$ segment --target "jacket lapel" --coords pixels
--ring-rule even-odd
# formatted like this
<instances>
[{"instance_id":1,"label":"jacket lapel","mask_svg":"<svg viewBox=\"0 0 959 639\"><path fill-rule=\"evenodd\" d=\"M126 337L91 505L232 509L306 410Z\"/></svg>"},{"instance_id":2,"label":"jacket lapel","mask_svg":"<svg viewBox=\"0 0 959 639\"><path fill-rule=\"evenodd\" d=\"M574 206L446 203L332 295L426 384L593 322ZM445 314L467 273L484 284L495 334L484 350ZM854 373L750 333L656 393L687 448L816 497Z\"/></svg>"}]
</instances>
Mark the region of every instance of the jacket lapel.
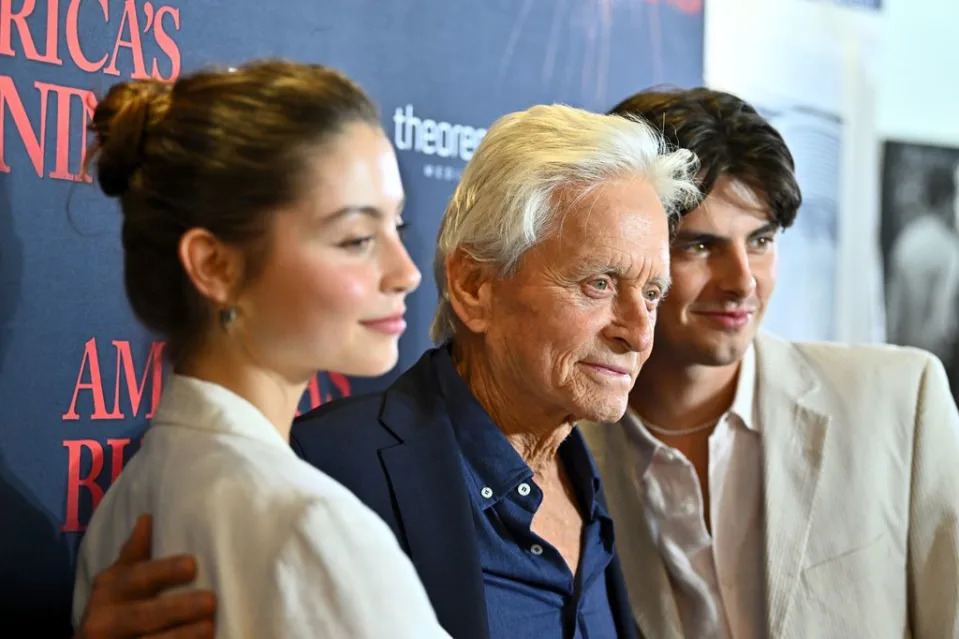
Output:
<instances>
[{"instance_id":1,"label":"jacket lapel","mask_svg":"<svg viewBox=\"0 0 959 639\"><path fill-rule=\"evenodd\" d=\"M625 586L625 582L618 556L614 555L606 571L607 591L618 634L621 639L646 639L632 613L627 592Z\"/></svg>"},{"instance_id":2,"label":"jacket lapel","mask_svg":"<svg viewBox=\"0 0 959 639\"><path fill-rule=\"evenodd\" d=\"M814 504L827 443L830 418L814 408L818 384L808 363L789 343L761 334L756 341L758 384L758 408L763 440L763 454L766 561L767 627L770 636L778 637L788 635L784 631L801 573L810 531Z\"/></svg>"},{"instance_id":3,"label":"jacket lapel","mask_svg":"<svg viewBox=\"0 0 959 639\"><path fill-rule=\"evenodd\" d=\"M646 637L668 639L682 639L683 633L667 570L660 553L653 541L648 525L642 522L631 533L622 556L622 561L634 564L633 572L641 566L646 578L641 580L637 574L627 582L631 595L632 609L638 625Z\"/></svg>"},{"instance_id":4,"label":"jacket lapel","mask_svg":"<svg viewBox=\"0 0 959 639\"><path fill-rule=\"evenodd\" d=\"M632 446L620 424L599 424L586 422L580 425L602 477L604 494L613 516L617 551L624 576L631 610L637 624L645 637L660 639L682 639L683 634L666 567L652 537L640 497L641 491L636 485L634 462L629 456Z\"/></svg>"},{"instance_id":5,"label":"jacket lapel","mask_svg":"<svg viewBox=\"0 0 959 639\"><path fill-rule=\"evenodd\" d=\"M454 436L446 408L438 394L424 389L435 389L428 351L417 365L395 383L385 395L381 415L381 422L396 435L401 443L381 450L380 455L395 499L396 515L402 535L401 542L408 551L442 625L453 637L467 639L486 639L489 635L483 579L469 498Z\"/></svg>"}]
</instances>

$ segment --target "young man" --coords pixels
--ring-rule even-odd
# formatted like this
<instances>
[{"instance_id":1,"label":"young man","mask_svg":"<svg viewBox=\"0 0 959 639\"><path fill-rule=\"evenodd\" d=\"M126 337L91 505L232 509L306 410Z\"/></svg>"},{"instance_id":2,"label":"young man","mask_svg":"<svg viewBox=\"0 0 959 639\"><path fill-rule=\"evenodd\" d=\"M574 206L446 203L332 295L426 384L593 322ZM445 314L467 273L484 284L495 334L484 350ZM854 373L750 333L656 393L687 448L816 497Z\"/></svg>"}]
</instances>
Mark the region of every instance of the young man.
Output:
<instances>
[{"instance_id":1,"label":"young man","mask_svg":"<svg viewBox=\"0 0 959 639\"><path fill-rule=\"evenodd\" d=\"M704 89L639 93L612 111L642 117L661 129L670 143L698 154L703 202L680 219L671 252L672 289L659 310L653 353L638 377L627 414L616 424L580 424L601 469L635 618L647 637L924 637L959 637L959 419L942 364L927 352L897 347L791 343L758 331L777 276L775 234L793 223L801 201L791 156L781 136L750 106L732 95Z\"/></svg>"}]
</instances>

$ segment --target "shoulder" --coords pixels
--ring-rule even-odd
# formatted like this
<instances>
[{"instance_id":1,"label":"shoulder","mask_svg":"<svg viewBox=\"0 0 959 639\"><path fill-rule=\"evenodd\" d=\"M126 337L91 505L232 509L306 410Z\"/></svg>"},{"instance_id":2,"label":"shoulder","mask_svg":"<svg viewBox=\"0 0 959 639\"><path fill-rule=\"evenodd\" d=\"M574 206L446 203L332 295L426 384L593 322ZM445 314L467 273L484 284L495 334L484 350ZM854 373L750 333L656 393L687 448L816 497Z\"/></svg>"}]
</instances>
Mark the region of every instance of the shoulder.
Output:
<instances>
[{"instance_id":1,"label":"shoulder","mask_svg":"<svg viewBox=\"0 0 959 639\"><path fill-rule=\"evenodd\" d=\"M894 367L899 373L919 375L928 367L938 363L938 359L929 352L916 348L885 344L853 345L830 343L810 343L795 343L798 351L806 355L811 361L821 363L824 374L838 366L840 372L863 372L876 367L883 369Z\"/></svg>"},{"instance_id":2,"label":"shoulder","mask_svg":"<svg viewBox=\"0 0 959 639\"><path fill-rule=\"evenodd\" d=\"M378 419L382 409L385 393L379 392L334 400L302 415L294 421L291 431L291 444L299 454L321 446L339 445L351 448L378 443L386 432L377 438L376 434L384 429Z\"/></svg>"},{"instance_id":3,"label":"shoulder","mask_svg":"<svg viewBox=\"0 0 959 639\"><path fill-rule=\"evenodd\" d=\"M764 335L757 339L758 382L767 389L788 387L799 388L786 380L807 380L816 392L806 397L812 406L826 413L849 420L879 420L899 422L906 426L914 423L917 411L931 397L941 401L952 400L943 364L933 354L917 348L880 344L856 345L822 342L792 342Z\"/></svg>"},{"instance_id":4,"label":"shoulder","mask_svg":"<svg viewBox=\"0 0 959 639\"><path fill-rule=\"evenodd\" d=\"M354 496L334 479L296 456L289 448L275 447L235 445L231 443L207 450L205 455L189 457L189 463L171 465L163 474L163 493L176 491L181 507L193 511L196 516L203 516L203 512L220 512L225 516L244 514L252 520L261 521L268 527L279 524L278 519L291 520L308 504L318 500L338 502Z\"/></svg>"},{"instance_id":5,"label":"shoulder","mask_svg":"<svg viewBox=\"0 0 959 639\"><path fill-rule=\"evenodd\" d=\"M384 393L337 400L322 406L298 419L291 430L290 441L291 447L304 463L316 468L345 486L376 511L388 517L391 501L391 491L380 451L398 445L402 441L379 419Z\"/></svg>"},{"instance_id":6,"label":"shoulder","mask_svg":"<svg viewBox=\"0 0 959 639\"><path fill-rule=\"evenodd\" d=\"M760 359L767 371L776 373L779 366L788 367L806 366L822 381L841 384L858 380L873 384L877 382L900 383L906 379L919 380L929 369L942 368L941 362L931 353L917 348L884 344L849 344L830 342L792 342L765 334L756 339Z\"/></svg>"},{"instance_id":7,"label":"shoulder","mask_svg":"<svg viewBox=\"0 0 959 639\"><path fill-rule=\"evenodd\" d=\"M294 428L302 429L303 425L325 424L333 424L341 420L345 420L363 416L376 416L382 405L385 392L376 392L337 399L323 404L312 410L294 419Z\"/></svg>"}]
</instances>

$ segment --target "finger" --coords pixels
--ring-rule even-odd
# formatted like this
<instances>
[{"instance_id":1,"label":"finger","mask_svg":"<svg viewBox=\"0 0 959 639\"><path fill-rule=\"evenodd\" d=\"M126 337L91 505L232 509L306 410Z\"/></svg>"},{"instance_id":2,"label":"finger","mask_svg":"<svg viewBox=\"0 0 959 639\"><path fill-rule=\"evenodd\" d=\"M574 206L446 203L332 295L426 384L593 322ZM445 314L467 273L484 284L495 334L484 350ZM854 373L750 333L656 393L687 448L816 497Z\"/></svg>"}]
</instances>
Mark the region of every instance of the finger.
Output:
<instances>
[{"instance_id":1,"label":"finger","mask_svg":"<svg viewBox=\"0 0 959 639\"><path fill-rule=\"evenodd\" d=\"M190 625L201 625L205 622L211 624L215 613L216 603L213 593L208 591L194 591L188 593L159 597L127 606L124 610L122 616L117 616L114 620L116 626L112 629L118 636L138 636L178 629Z\"/></svg>"},{"instance_id":2,"label":"finger","mask_svg":"<svg viewBox=\"0 0 959 639\"><path fill-rule=\"evenodd\" d=\"M151 598L164 590L177 586L187 585L195 579L197 570L195 558L187 555L179 555L165 558L142 562L128 566L116 566L110 569L115 572L114 579L114 597L123 600L134 600Z\"/></svg>"},{"instance_id":3,"label":"finger","mask_svg":"<svg viewBox=\"0 0 959 639\"><path fill-rule=\"evenodd\" d=\"M115 564L126 565L149 559L151 554L152 522L152 518L148 513L140 516L137 520L133 530L121 549L119 556Z\"/></svg>"},{"instance_id":4,"label":"finger","mask_svg":"<svg viewBox=\"0 0 959 639\"><path fill-rule=\"evenodd\" d=\"M147 635L142 639L213 639L215 635L215 629L213 621L201 621L190 625L153 634Z\"/></svg>"}]
</instances>

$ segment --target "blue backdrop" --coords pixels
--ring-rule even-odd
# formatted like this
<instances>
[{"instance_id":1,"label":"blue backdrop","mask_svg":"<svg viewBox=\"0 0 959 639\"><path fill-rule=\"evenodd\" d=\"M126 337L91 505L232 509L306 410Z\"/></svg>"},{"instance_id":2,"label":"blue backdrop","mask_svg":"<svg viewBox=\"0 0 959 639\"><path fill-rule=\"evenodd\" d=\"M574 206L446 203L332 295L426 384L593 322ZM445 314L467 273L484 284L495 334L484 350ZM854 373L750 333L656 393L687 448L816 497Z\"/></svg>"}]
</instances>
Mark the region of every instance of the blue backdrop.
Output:
<instances>
[{"instance_id":1,"label":"blue backdrop","mask_svg":"<svg viewBox=\"0 0 959 639\"><path fill-rule=\"evenodd\" d=\"M336 397L381 387L429 346L427 331L436 297L430 277L434 238L447 200L472 149L448 143L451 130L477 141L496 116L534 104L560 102L602 111L633 92L655 84L696 85L702 81L702 0L486 0L473 2L440 0L289 0L271 3L248 0L0 0L0 518L0 623L29 620L37 637L65 633L76 547L96 501L135 450L160 391L162 344L136 324L123 295L118 210L78 176L85 147L85 128L97 98L116 80L150 76L167 79L207 64L231 65L265 55L325 63L343 70L366 88L381 107L383 125L397 146L408 195L409 249L426 279L409 301L410 329L401 341L400 366L388 377L364 381L321 373L304 398L302 410Z\"/></svg>"}]
</instances>

